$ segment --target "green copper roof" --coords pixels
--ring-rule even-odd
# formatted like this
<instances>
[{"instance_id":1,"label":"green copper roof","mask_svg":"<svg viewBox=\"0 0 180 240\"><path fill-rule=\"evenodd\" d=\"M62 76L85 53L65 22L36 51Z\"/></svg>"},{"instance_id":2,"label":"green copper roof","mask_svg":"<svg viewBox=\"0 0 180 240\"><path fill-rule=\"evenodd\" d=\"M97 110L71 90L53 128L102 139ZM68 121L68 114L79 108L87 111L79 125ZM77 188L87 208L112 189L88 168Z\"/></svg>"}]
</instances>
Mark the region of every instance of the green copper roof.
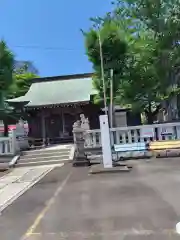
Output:
<instances>
[{"instance_id":1,"label":"green copper roof","mask_svg":"<svg viewBox=\"0 0 180 240\"><path fill-rule=\"evenodd\" d=\"M85 77L83 78L78 78L62 80L63 79L59 80L58 79L54 80L50 80L40 81L32 83L32 84L29 90L26 95L18 98L8 100L8 102L13 102L15 103L20 102L24 102L29 101L29 102L26 106L32 107L35 106L41 106L57 104L73 103L89 101L90 99L90 95L92 95L96 93L92 86L92 78L90 77Z\"/></svg>"}]
</instances>

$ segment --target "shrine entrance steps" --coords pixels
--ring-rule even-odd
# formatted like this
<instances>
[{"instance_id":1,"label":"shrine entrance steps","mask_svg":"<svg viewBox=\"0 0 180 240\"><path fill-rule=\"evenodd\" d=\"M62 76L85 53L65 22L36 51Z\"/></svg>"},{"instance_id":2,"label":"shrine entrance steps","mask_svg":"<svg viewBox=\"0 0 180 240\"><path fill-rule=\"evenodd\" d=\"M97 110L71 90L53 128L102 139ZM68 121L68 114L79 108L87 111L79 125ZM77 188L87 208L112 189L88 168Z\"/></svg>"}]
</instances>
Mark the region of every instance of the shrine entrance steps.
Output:
<instances>
[{"instance_id":1,"label":"shrine entrance steps","mask_svg":"<svg viewBox=\"0 0 180 240\"><path fill-rule=\"evenodd\" d=\"M72 156L73 144L68 144L64 145L56 145L45 148L43 148L36 150L23 151L16 165L16 167L41 166L50 165L54 165L54 166L71 161L72 161Z\"/></svg>"}]
</instances>

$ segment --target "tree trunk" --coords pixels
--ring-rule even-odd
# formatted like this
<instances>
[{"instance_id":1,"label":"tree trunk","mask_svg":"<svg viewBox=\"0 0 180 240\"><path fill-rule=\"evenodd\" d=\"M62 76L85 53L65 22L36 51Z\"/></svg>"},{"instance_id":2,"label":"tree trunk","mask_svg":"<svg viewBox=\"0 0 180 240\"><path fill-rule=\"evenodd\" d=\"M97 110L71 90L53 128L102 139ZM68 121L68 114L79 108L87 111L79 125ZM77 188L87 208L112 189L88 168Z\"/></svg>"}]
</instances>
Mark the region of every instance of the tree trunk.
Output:
<instances>
[{"instance_id":1,"label":"tree trunk","mask_svg":"<svg viewBox=\"0 0 180 240\"><path fill-rule=\"evenodd\" d=\"M150 110L150 112L146 111L146 116L148 125L149 124L153 124L154 118L153 114Z\"/></svg>"},{"instance_id":2,"label":"tree trunk","mask_svg":"<svg viewBox=\"0 0 180 240\"><path fill-rule=\"evenodd\" d=\"M148 106L149 107L145 110L145 114L147 119L148 124L153 124L153 123L156 119L156 117L159 112L161 108L161 105L159 105L157 106L155 111L152 111L151 104L150 102Z\"/></svg>"},{"instance_id":3,"label":"tree trunk","mask_svg":"<svg viewBox=\"0 0 180 240\"><path fill-rule=\"evenodd\" d=\"M153 114L151 108L151 102L149 102L147 110L145 110L146 117L147 119L147 123L149 124L153 124Z\"/></svg>"},{"instance_id":4,"label":"tree trunk","mask_svg":"<svg viewBox=\"0 0 180 240\"><path fill-rule=\"evenodd\" d=\"M108 109L109 124L110 128L112 124L112 128L113 127L116 127L115 114L115 108L113 104L112 107L112 113L111 111L111 107L109 104ZM111 122L112 120L112 123Z\"/></svg>"},{"instance_id":5,"label":"tree trunk","mask_svg":"<svg viewBox=\"0 0 180 240\"><path fill-rule=\"evenodd\" d=\"M153 124L153 114L151 110L151 102L149 102L147 110L145 110L146 117L147 119L147 123L149 124Z\"/></svg>"}]
</instances>

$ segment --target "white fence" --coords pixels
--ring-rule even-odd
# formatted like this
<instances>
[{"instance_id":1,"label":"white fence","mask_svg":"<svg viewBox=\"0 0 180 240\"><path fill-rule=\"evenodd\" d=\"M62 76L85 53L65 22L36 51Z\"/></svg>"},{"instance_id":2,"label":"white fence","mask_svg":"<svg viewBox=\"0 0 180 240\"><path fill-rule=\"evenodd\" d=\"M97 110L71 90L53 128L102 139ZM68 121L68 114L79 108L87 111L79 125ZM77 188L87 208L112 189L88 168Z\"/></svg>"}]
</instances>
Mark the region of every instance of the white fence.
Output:
<instances>
[{"instance_id":1,"label":"white fence","mask_svg":"<svg viewBox=\"0 0 180 240\"><path fill-rule=\"evenodd\" d=\"M160 140L179 139L180 139L180 122L175 122L173 123L156 124L150 125L145 125L126 127L114 128L110 129L111 143L112 145L117 144L121 144L137 142L143 142ZM101 134L100 129L95 129L97 130L87 130L86 132L85 143L85 147L95 148L96 147L101 147ZM141 133L143 132L151 130L152 128L153 133L152 137L144 137L146 136Z\"/></svg>"},{"instance_id":2,"label":"white fence","mask_svg":"<svg viewBox=\"0 0 180 240\"><path fill-rule=\"evenodd\" d=\"M9 132L9 137L3 137L3 129L4 127L1 123L0 125L0 157L3 156L10 155L14 155L21 150L25 150L29 148L29 145L27 135L27 129L23 126L20 124L16 124L14 129L10 131Z\"/></svg>"},{"instance_id":3,"label":"white fence","mask_svg":"<svg viewBox=\"0 0 180 240\"><path fill-rule=\"evenodd\" d=\"M0 156L4 156L13 155L15 154L15 148L14 139L11 137L0 137Z\"/></svg>"}]
</instances>

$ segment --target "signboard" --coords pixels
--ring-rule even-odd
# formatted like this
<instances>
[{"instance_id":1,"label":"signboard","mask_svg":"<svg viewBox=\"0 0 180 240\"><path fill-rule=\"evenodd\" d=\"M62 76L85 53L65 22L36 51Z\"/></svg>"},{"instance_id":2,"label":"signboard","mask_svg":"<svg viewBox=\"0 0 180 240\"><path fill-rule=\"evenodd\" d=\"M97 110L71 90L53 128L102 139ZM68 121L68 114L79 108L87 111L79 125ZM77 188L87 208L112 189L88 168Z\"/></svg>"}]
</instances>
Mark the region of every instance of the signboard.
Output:
<instances>
[{"instance_id":1,"label":"signboard","mask_svg":"<svg viewBox=\"0 0 180 240\"><path fill-rule=\"evenodd\" d=\"M166 136L171 136L174 134L174 130L173 127L163 127L161 130L161 135Z\"/></svg>"},{"instance_id":2,"label":"signboard","mask_svg":"<svg viewBox=\"0 0 180 240\"><path fill-rule=\"evenodd\" d=\"M149 138L154 137L154 129L151 127L143 127L141 130L141 137L144 138Z\"/></svg>"}]
</instances>

